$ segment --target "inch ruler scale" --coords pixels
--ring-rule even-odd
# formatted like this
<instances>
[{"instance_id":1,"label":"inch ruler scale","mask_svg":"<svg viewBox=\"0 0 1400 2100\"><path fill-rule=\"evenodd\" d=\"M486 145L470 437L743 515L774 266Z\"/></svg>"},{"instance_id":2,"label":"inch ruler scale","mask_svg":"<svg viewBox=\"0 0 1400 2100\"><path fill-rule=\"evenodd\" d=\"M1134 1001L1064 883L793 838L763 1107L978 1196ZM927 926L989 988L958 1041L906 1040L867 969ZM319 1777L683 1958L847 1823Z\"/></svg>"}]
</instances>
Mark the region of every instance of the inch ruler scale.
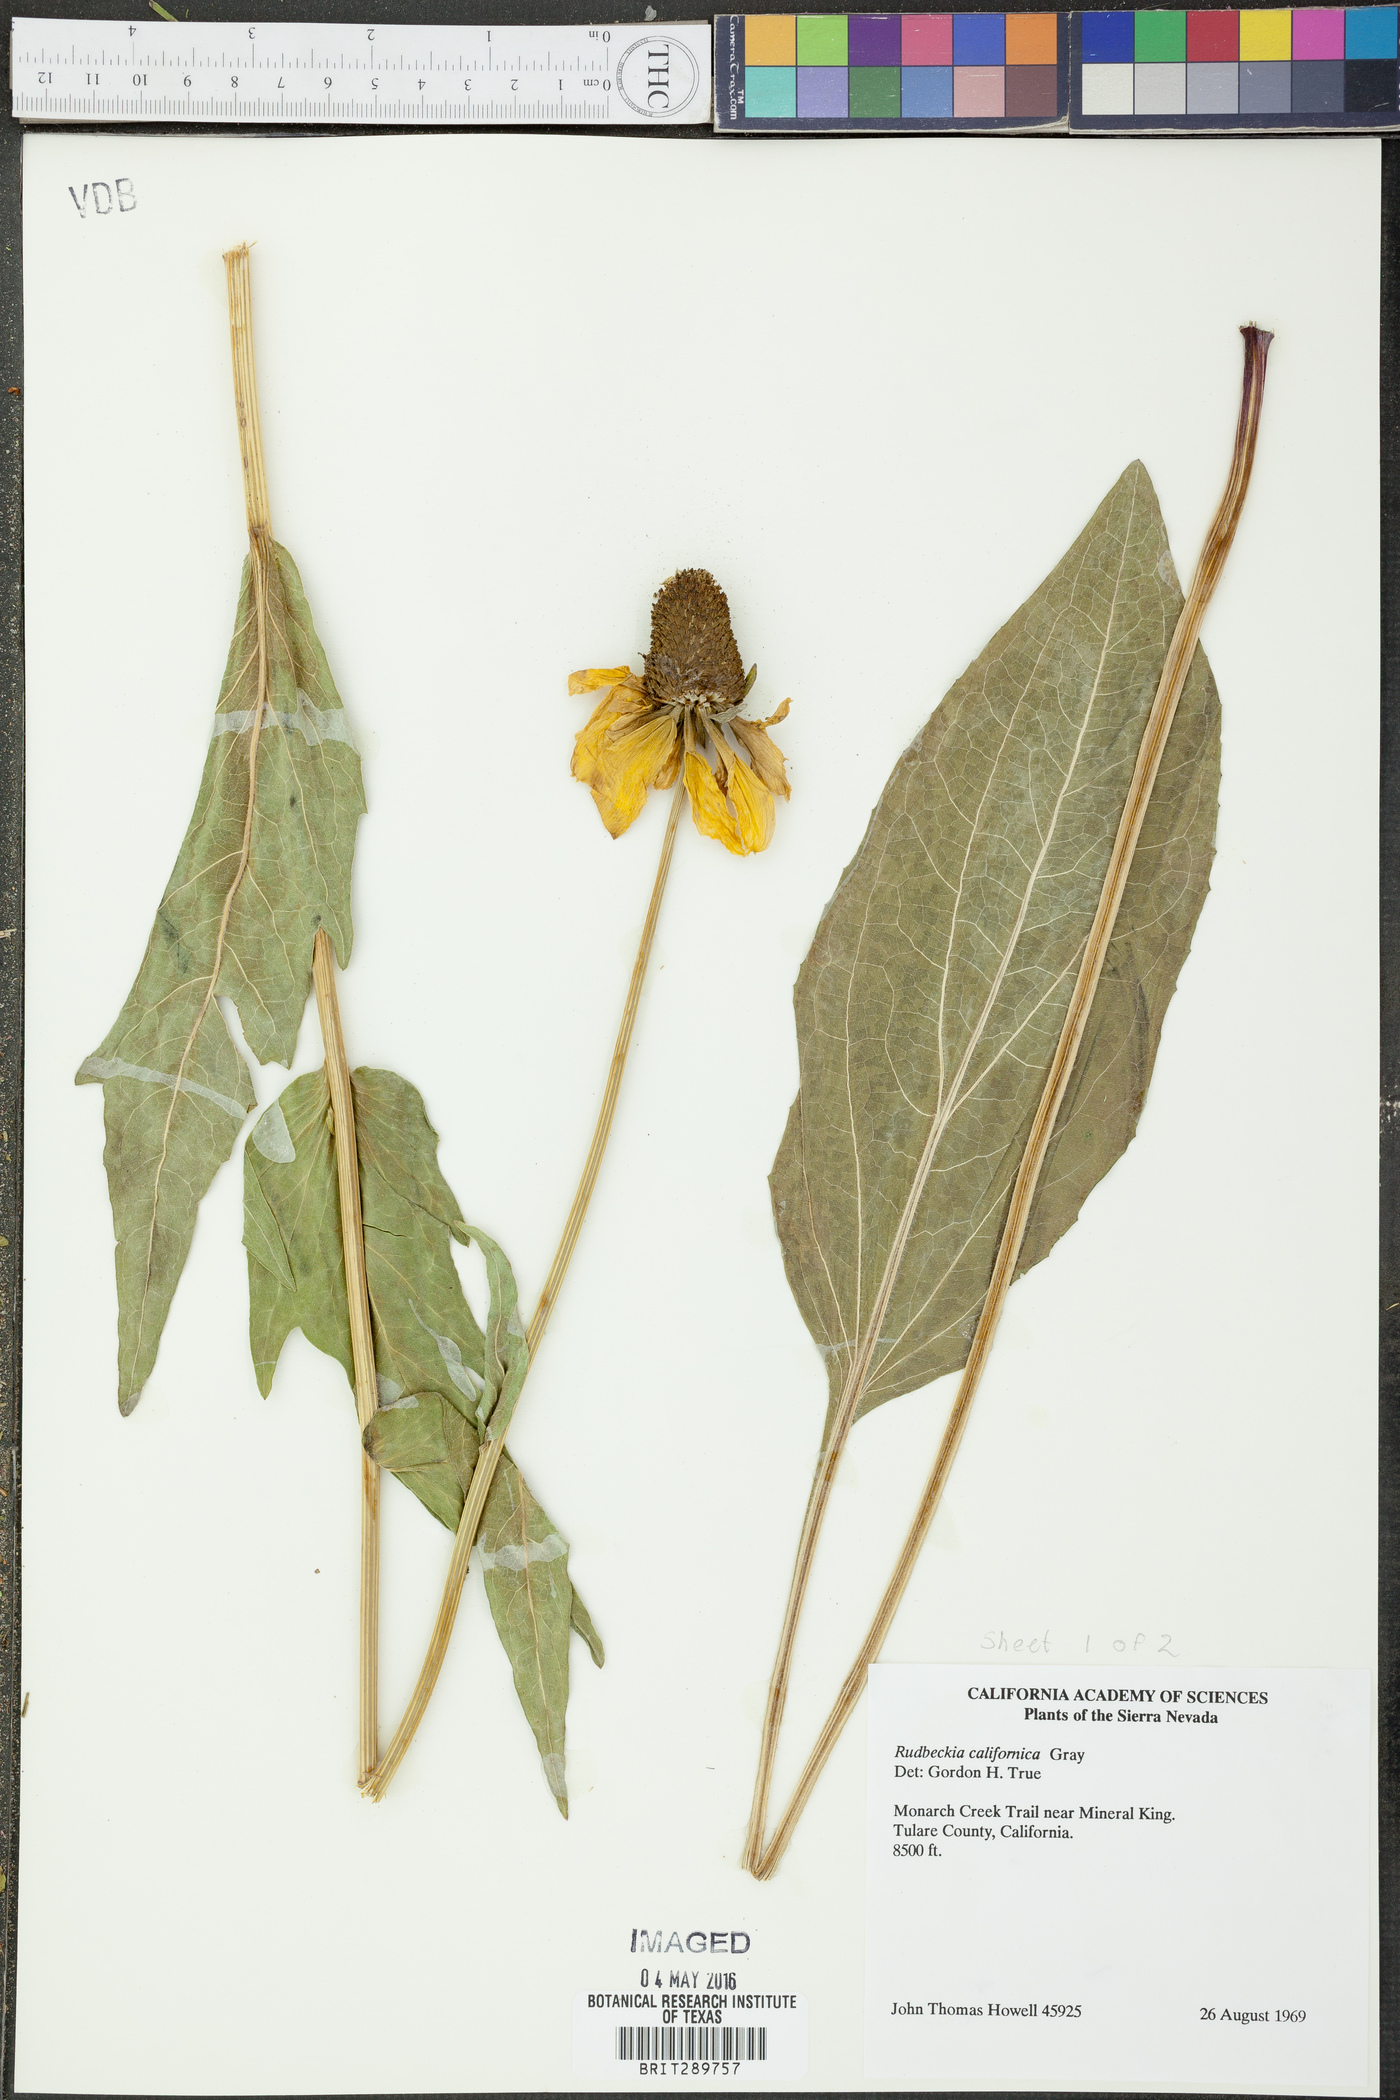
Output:
<instances>
[{"instance_id":1,"label":"inch ruler scale","mask_svg":"<svg viewBox=\"0 0 1400 2100\"><path fill-rule=\"evenodd\" d=\"M468 26L81 21L15 17L11 34L12 114L23 122L159 122L429 125L706 125L711 117L711 24Z\"/></svg>"}]
</instances>

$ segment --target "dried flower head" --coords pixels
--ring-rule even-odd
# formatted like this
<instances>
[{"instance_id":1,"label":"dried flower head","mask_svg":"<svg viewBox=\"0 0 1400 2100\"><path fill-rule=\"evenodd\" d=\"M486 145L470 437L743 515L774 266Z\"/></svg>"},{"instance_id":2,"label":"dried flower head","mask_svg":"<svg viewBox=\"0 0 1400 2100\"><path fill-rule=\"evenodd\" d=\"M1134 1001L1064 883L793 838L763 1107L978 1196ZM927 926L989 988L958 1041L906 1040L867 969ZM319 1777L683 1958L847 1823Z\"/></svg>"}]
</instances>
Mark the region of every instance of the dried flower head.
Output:
<instances>
[{"instance_id":1,"label":"dried flower head","mask_svg":"<svg viewBox=\"0 0 1400 2100\"><path fill-rule=\"evenodd\" d=\"M739 855L763 850L772 836L776 795L790 797L782 754L766 730L787 715L790 701L760 722L738 714L756 673L744 675L724 593L707 570L678 571L657 591L652 610L651 644L640 680L627 666L574 672L569 681L571 694L601 691L603 696L575 742L573 776L588 786L609 833L619 837L640 811L651 788L673 786L682 766L696 827Z\"/></svg>"},{"instance_id":2,"label":"dried flower head","mask_svg":"<svg viewBox=\"0 0 1400 2100\"><path fill-rule=\"evenodd\" d=\"M650 649L645 660L643 683L657 705L690 703L736 706L744 699L744 676L740 654L732 633L727 596L705 570L683 570L671 577L658 591L653 602Z\"/></svg>"}]
</instances>

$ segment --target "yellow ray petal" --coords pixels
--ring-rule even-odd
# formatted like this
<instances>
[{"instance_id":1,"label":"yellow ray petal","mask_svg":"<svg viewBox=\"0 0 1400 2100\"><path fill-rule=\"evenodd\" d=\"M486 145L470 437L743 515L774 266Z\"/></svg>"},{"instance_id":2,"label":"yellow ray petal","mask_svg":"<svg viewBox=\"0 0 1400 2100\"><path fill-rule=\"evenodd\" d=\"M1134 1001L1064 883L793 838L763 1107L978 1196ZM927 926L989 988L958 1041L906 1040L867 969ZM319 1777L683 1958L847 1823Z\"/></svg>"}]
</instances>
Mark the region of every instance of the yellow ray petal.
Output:
<instances>
[{"instance_id":1,"label":"yellow ray petal","mask_svg":"<svg viewBox=\"0 0 1400 2100\"><path fill-rule=\"evenodd\" d=\"M585 726L585 731L593 729L597 726L609 722L617 712L616 688L609 688L592 711Z\"/></svg>"},{"instance_id":2,"label":"yellow ray petal","mask_svg":"<svg viewBox=\"0 0 1400 2100\"><path fill-rule=\"evenodd\" d=\"M640 685L629 681L613 688L607 698L619 717L653 713L656 704Z\"/></svg>"},{"instance_id":3,"label":"yellow ray petal","mask_svg":"<svg viewBox=\"0 0 1400 2100\"><path fill-rule=\"evenodd\" d=\"M670 754L657 776L653 784L658 791L673 787L679 774L683 755L683 740L678 736L675 741Z\"/></svg>"},{"instance_id":4,"label":"yellow ray petal","mask_svg":"<svg viewBox=\"0 0 1400 2100\"><path fill-rule=\"evenodd\" d=\"M731 753L729 759L727 794L736 814L738 831L745 851L752 853L763 850L771 840L774 826L775 806L773 795L743 759Z\"/></svg>"},{"instance_id":5,"label":"yellow ray petal","mask_svg":"<svg viewBox=\"0 0 1400 2100\"><path fill-rule=\"evenodd\" d=\"M776 710L768 717L759 719L754 726L765 729L783 720L789 712L791 705L791 698L786 698Z\"/></svg>"},{"instance_id":6,"label":"yellow ray petal","mask_svg":"<svg viewBox=\"0 0 1400 2100\"><path fill-rule=\"evenodd\" d=\"M743 746L760 781L771 794L790 799L790 787L784 770L784 755L769 736L763 724L735 717L727 726Z\"/></svg>"},{"instance_id":7,"label":"yellow ray petal","mask_svg":"<svg viewBox=\"0 0 1400 2100\"><path fill-rule=\"evenodd\" d=\"M611 703L611 694L607 694L593 712L584 728L576 735L571 768L574 777L585 784L591 785L597 769L602 742L617 717Z\"/></svg>"},{"instance_id":8,"label":"yellow ray petal","mask_svg":"<svg viewBox=\"0 0 1400 2100\"><path fill-rule=\"evenodd\" d=\"M577 733L571 769L574 777L589 785L593 784L605 738L629 718L639 713L650 713L653 705L639 686L633 691L634 682L609 688L593 711L583 730Z\"/></svg>"},{"instance_id":9,"label":"yellow ray petal","mask_svg":"<svg viewBox=\"0 0 1400 2100\"><path fill-rule=\"evenodd\" d=\"M676 723L665 714L652 716L619 730L612 724L603 729L594 754L593 769L588 783L607 829L615 839L623 833L643 807L648 791L669 760L678 735Z\"/></svg>"},{"instance_id":10,"label":"yellow ray petal","mask_svg":"<svg viewBox=\"0 0 1400 2100\"><path fill-rule=\"evenodd\" d=\"M702 834L719 840L733 853L742 855L746 850L715 776L707 762L691 750L685 754L685 777L695 825Z\"/></svg>"},{"instance_id":11,"label":"yellow ray petal","mask_svg":"<svg viewBox=\"0 0 1400 2100\"><path fill-rule=\"evenodd\" d=\"M625 664L617 667L579 670L569 675L569 692L573 697L595 690L616 685L632 678L629 666Z\"/></svg>"}]
</instances>

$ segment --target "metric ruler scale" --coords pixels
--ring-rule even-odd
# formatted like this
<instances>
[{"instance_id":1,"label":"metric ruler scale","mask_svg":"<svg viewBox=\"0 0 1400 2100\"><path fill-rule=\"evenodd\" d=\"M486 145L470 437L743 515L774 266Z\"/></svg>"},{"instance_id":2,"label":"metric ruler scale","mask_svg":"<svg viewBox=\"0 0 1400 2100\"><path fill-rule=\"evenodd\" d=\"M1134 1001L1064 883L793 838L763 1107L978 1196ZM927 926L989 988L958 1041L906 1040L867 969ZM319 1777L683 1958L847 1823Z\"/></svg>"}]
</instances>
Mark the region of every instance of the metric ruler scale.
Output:
<instances>
[{"instance_id":1,"label":"metric ruler scale","mask_svg":"<svg viewBox=\"0 0 1400 2100\"><path fill-rule=\"evenodd\" d=\"M82 21L16 17L11 34L12 114L23 121L385 124L389 125L708 124L711 112L710 24L515 27Z\"/></svg>"}]
</instances>

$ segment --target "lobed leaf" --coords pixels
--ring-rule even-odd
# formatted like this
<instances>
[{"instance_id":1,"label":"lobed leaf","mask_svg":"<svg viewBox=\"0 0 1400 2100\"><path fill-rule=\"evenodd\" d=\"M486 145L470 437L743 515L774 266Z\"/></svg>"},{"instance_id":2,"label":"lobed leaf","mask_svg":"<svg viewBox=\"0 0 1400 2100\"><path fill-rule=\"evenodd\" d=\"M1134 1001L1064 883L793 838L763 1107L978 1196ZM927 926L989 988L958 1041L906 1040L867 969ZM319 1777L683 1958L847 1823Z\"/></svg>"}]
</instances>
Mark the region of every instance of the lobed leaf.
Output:
<instances>
[{"instance_id":1,"label":"lobed leaf","mask_svg":"<svg viewBox=\"0 0 1400 2100\"><path fill-rule=\"evenodd\" d=\"M234 1045L216 1000L230 998L257 1058L290 1064L308 992L315 930L324 923L343 964L351 946L350 878L356 827L364 806L358 757L291 556L272 545L261 619L252 559L245 563L236 621L196 806L131 992L113 1028L76 1077L104 1085L107 1173L114 1218L119 1312L119 1404L131 1412L154 1363L169 1307L189 1251L199 1203L234 1144L254 1097L244 1060Z\"/></svg>"},{"instance_id":2,"label":"lobed leaf","mask_svg":"<svg viewBox=\"0 0 1400 2100\"><path fill-rule=\"evenodd\" d=\"M1131 465L1066 556L960 679L899 761L820 925L795 987L801 1080L770 1180L789 1284L827 1363L833 1408L890 1261L897 1271L860 1412L962 1366L985 1295L1014 1179L1066 1011L1147 716L1182 600L1154 490L1141 462ZM1179 705L1079 1057L1037 1192L1018 1273L1043 1259L1133 1137L1165 1015L1209 883L1219 781L1219 704L1209 667L1198 649ZM898 1233L920 1161L931 1148L932 1167L901 1254Z\"/></svg>"},{"instance_id":3,"label":"lobed leaf","mask_svg":"<svg viewBox=\"0 0 1400 2100\"><path fill-rule=\"evenodd\" d=\"M352 1074L368 1282L381 1404L365 1432L365 1447L378 1464L397 1475L445 1527L455 1532L482 1439L503 1436L529 1364L510 1266L497 1244L465 1223L437 1164L437 1139L417 1090L392 1072L362 1068ZM245 1244L249 1256L250 1342L260 1389L268 1393L284 1341L295 1326L341 1364L354 1391L329 1092L322 1070L294 1080L253 1126L245 1152ZM568 1576L566 1544L526 1486L508 1453L502 1453L480 1533L488 1599L554 1798L567 1814L563 1761L571 1622L601 1666L603 1649ZM479 1245L486 1261L491 1298L484 1332L466 1300L451 1253L451 1240Z\"/></svg>"}]
</instances>

